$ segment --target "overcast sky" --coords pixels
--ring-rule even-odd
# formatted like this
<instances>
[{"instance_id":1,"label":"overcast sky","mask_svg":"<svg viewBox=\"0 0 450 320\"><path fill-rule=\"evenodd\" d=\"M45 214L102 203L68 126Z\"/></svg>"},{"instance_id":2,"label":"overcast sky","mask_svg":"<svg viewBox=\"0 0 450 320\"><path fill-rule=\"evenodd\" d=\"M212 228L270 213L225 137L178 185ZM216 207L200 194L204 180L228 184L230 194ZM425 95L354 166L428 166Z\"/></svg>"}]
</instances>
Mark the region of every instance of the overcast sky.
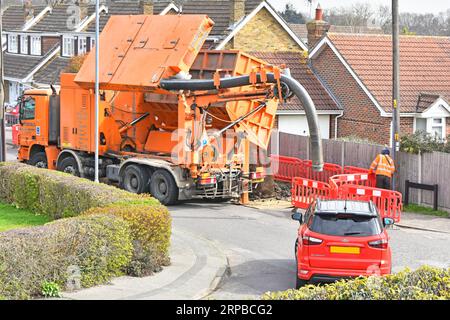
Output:
<instances>
[{"instance_id":1,"label":"overcast sky","mask_svg":"<svg viewBox=\"0 0 450 320\"><path fill-rule=\"evenodd\" d=\"M420 0L399 0L399 8L401 12L407 12L424 13L428 12L437 13L445 11L450 8L450 0L430 0L426 1ZM346 6L359 2L370 2L374 7L378 7L380 5L391 5L391 0L369 0L371 1L363 0L318 0L324 9L335 7ZM307 0L268 0L276 9L281 10L283 9L286 3L291 3L295 5L297 9L303 12L308 12ZM317 0L313 0L314 4L314 9L317 5Z\"/></svg>"}]
</instances>

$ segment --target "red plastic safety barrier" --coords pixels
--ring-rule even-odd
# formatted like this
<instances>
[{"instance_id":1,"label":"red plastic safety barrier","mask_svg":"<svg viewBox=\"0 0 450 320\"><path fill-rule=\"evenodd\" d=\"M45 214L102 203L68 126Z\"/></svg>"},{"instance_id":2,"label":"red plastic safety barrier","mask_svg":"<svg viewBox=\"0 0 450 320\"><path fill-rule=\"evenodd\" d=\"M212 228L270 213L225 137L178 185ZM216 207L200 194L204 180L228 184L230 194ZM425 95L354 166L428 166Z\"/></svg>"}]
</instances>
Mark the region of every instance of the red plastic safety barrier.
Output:
<instances>
[{"instance_id":1,"label":"red plastic safety barrier","mask_svg":"<svg viewBox=\"0 0 450 320\"><path fill-rule=\"evenodd\" d=\"M19 132L19 124L17 124L12 126L12 143L15 145L19 145L19 138L18 140Z\"/></svg>"},{"instance_id":2,"label":"red plastic safety barrier","mask_svg":"<svg viewBox=\"0 0 450 320\"><path fill-rule=\"evenodd\" d=\"M319 181L303 178L297 177L292 179L292 187L291 192L292 196L291 201L294 206L300 208L305 209L316 199L333 199L331 193L331 189L329 184Z\"/></svg>"},{"instance_id":3,"label":"red plastic safety barrier","mask_svg":"<svg viewBox=\"0 0 450 320\"><path fill-rule=\"evenodd\" d=\"M375 183L375 179L374 179L373 175L369 175L368 173L357 173L353 174L348 174L336 175L330 178L330 185L332 189L337 190L343 185L351 184L352 185L359 185L371 187L374 187Z\"/></svg>"},{"instance_id":4,"label":"red plastic safety barrier","mask_svg":"<svg viewBox=\"0 0 450 320\"><path fill-rule=\"evenodd\" d=\"M332 176L342 174L342 167L336 164L328 163L324 163L323 171L318 172L313 170L312 167L312 161L310 160L304 160L304 164L306 169L306 178L319 181L325 182L329 182L329 180Z\"/></svg>"},{"instance_id":5,"label":"red plastic safety barrier","mask_svg":"<svg viewBox=\"0 0 450 320\"><path fill-rule=\"evenodd\" d=\"M338 192L338 198L343 199L348 199L366 201L372 200L377 207L382 218L386 217L394 219L395 222L399 222L401 217L402 205L402 195L400 192L383 189L354 185L350 184L346 184L339 187Z\"/></svg>"},{"instance_id":6,"label":"red plastic safety barrier","mask_svg":"<svg viewBox=\"0 0 450 320\"><path fill-rule=\"evenodd\" d=\"M294 177L305 177L305 170L304 161L300 159L291 157L275 155L271 155L272 163L275 169L274 176L275 179L280 181L291 182Z\"/></svg>"},{"instance_id":7,"label":"red plastic safety barrier","mask_svg":"<svg viewBox=\"0 0 450 320\"><path fill-rule=\"evenodd\" d=\"M344 168L344 172L342 173L346 174L363 173L368 173L368 169L366 168L357 167L353 166L345 166Z\"/></svg>"}]
</instances>

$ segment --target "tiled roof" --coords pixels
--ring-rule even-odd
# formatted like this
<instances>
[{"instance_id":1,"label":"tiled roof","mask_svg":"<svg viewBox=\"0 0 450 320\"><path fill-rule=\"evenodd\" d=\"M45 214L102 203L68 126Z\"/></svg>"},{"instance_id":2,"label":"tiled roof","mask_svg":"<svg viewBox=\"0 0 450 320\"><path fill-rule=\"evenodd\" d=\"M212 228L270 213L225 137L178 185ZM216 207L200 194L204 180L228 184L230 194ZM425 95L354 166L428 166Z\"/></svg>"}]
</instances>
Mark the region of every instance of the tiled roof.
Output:
<instances>
[{"instance_id":1,"label":"tiled roof","mask_svg":"<svg viewBox=\"0 0 450 320\"><path fill-rule=\"evenodd\" d=\"M74 26L69 22L73 21L71 16L74 16L75 12L72 4L60 4L52 8L51 12L49 12L40 20L33 26L29 29L32 31L47 32L59 32L74 31ZM95 5L89 5L88 10L88 15L92 14L95 10Z\"/></svg>"},{"instance_id":2,"label":"tiled roof","mask_svg":"<svg viewBox=\"0 0 450 320\"><path fill-rule=\"evenodd\" d=\"M17 79L22 79L28 76L33 69L40 63L50 55L58 45L58 43L54 46L42 56L25 55L17 54L13 54L4 52L4 73L5 77L9 77Z\"/></svg>"},{"instance_id":3,"label":"tiled roof","mask_svg":"<svg viewBox=\"0 0 450 320\"><path fill-rule=\"evenodd\" d=\"M357 27L347 26L331 25L329 31L331 33L352 33L375 34L383 34L383 30L380 28L361 26ZM292 30L298 37L304 41L307 41L307 37L308 33L307 31L306 24L296 24L292 23L288 25Z\"/></svg>"},{"instance_id":4,"label":"tiled roof","mask_svg":"<svg viewBox=\"0 0 450 320\"><path fill-rule=\"evenodd\" d=\"M440 95L447 99L450 98L450 37L400 36L400 82L401 88L400 107L401 112L415 112L419 94L423 92ZM328 33L328 36L340 53L373 95L386 112L391 112L392 86L392 39L390 35L373 35Z\"/></svg>"},{"instance_id":5,"label":"tiled roof","mask_svg":"<svg viewBox=\"0 0 450 320\"><path fill-rule=\"evenodd\" d=\"M70 62L70 58L57 56L52 59L37 72L33 76L34 82L41 84L49 84L60 85L60 74L65 71L68 66Z\"/></svg>"},{"instance_id":6,"label":"tiled roof","mask_svg":"<svg viewBox=\"0 0 450 320\"><path fill-rule=\"evenodd\" d=\"M14 31L21 30L24 25L24 10L22 6L17 5L13 5L5 9L2 15L2 23L3 31ZM41 12L45 7L43 6L33 6L35 16Z\"/></svg>"},{"instance_id":7,"label":"tiled roof","mask_svg":"<svg viewBox=\"0 0 450 320\"><path fill-rule=\"evenodd\" d=\"M302 84L310 95L315 105L317 110L340 110L340 108L328 93L325 88L305 62L300 53L296 52L252 52L250 54L267 62L274 65L280 65L285 64L290 69L291 75L294 78ZM295 96L286 103L279 106L279 110L304 110L300 100Z\"/></svg>"}]
</instances>

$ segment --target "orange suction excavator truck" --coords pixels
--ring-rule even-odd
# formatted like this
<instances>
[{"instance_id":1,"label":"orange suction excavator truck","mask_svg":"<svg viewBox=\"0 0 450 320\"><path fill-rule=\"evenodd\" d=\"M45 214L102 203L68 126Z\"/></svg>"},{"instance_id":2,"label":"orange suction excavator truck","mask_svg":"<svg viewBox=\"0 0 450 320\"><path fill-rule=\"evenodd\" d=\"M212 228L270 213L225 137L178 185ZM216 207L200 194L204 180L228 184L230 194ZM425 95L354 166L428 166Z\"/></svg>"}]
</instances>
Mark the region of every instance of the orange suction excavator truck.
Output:
<instances>
[{"instance_id":1,"label":"orange suction excavator truck","mask_svg":"<svg viewBox=\"0 0 450 320\"><path fill-rule=\"evenodd\" d=\"M316 169L321 171L322 163L321 143L317 117L312 100L301 85L280 69L239 51L231 50L201 51L203 44L214 23L205 15L170 15L164 16L137 15L133 16L112 16L100 35L99 112L99 177L119 184L123 188L134 193L149 193L164 204L172 204L180 200L203 198L221 200L241 197L243 201L255 185L264 179L261 162L250 163L250 145L267 150L278 104L295 93L305 106L312 141L312 160ZM95 127L95 47L84 60L78 73L62 73L59 88L26 90L21 98L18 160L39 167L59 170L86 178L94 177Z\"/></svg>"}]
</instances>

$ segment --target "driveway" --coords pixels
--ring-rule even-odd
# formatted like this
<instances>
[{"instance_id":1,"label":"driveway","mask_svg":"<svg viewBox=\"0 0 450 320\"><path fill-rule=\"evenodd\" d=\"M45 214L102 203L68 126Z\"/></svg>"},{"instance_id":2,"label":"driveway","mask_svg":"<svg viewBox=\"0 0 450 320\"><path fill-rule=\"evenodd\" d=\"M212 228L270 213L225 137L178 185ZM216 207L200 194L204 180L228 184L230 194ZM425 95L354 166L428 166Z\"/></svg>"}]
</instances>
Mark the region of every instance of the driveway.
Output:
<instances>
[{"instance_id":1,"label":"driveway","mask_svg":"<svg viewBox=\"0 0 450 320\"><path fill-rule=\"evenodd\" d=\"M199 235L212 241L224 251L228 259L230 270L229 276L225 278L219 288L208 297L212 299L245 299L257 297L267 291L283 290L294 287L295 275L294 244L298 223L290 219L290 209L272 210L260 210L232 204L200 203L188 203L170 207L173 218L174 229L185 230ZM393 255L393 271L397 272L406 267L413 269L425 264L443 267L450 267L450 234L424 231L397 227L393 230L389 230Z\"/></svg>"}]
</instances>

